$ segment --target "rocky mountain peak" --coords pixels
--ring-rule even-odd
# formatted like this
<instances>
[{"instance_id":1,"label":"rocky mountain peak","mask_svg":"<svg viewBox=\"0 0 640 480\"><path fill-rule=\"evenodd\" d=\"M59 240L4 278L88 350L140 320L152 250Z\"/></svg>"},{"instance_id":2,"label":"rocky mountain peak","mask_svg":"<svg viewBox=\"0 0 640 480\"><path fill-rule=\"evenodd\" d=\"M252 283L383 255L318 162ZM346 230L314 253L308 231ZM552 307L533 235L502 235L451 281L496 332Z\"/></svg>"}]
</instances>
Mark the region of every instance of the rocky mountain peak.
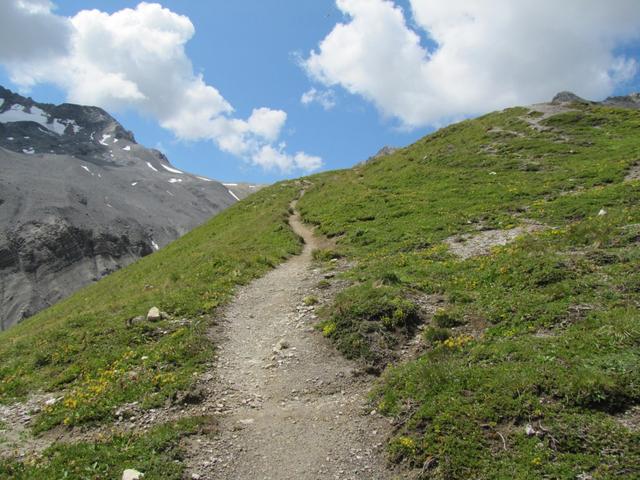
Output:
<instances>
[{"instance_id":1,"label":"rocky mountain peak","mask_svg":"<svg viewBox=\"0 0 640 480\"><path fill-rule=\"evenodd\" d=\"M385 156L390 155L394 153L398 150L398 148L389 146L383 146L383 147L379 149L376 153L362 162L361 163L361 164L365 164Z\"/></svg>"},{"instance_id":2,"label":"rocky mountain peak","mask_svg":"<svg viewBox=\"0 0 640 480\"><path fill-rule=\"evenodd\" d=\"M552 104L569 103L577 102L580 103L589 103L588 101L569 91L562 91L554 96L551 102Z\"/></svg>"},{"instance_id":3,"label":"rocky mountain peak","mask_svg":"<svg viewBox=\"0 0 640 480\"><path fill-rule=\"evenodd\" d=\"M589 101L584 99L569 91L564 91L555 95L550 104L557 105L571 103L578 103L609 106L613 107L635 109L640 109L640 92L635 92L622 96L611 96L600 102L596 101Z\"/></svg>"},{"instance_id":4,"label":"rocky mountain peak","mask_svg":"<svg viewBox=\"0 0 640 480\"><path fill-rule=\"evenodd\" d=\"M640 109L640 92L633 92L628 95L624 96L615 96L609 97L601 103L605 105L625 108L636 109Z\"/></svg>"},{"instance_id":5,"label":"rocky mountain peak","mask_svg":"<svg viewBox=\"0 0 640 480\"><path fill-rule=\"evenodd\" d=\"M37 102L30 98L24 97L0 86L0 147L17 152L66 154L87 157L87 160L101 158L107 162L113 159L106 143L107 138L113 141L123 140L130 144L136 144L135 137L107 112L98 107L77 105L66 103L58 105Z\"/></svg>"},{"instance_id":6,"label":"rocky mountain peak","mask_svg":"<svg viewBox=\"0 0 640 480\"><path fill-rule=\"evenodd\" d=\"M163 153L137 144L133 135L102 108L65 103L60 105L40 103L0 87L0 240L0 330L6 328L63 298L77 289L166 245L255 189L237 190L237 184L224 185L214 180L185 172L175 168Z\"/></svg>"}]
</instances>

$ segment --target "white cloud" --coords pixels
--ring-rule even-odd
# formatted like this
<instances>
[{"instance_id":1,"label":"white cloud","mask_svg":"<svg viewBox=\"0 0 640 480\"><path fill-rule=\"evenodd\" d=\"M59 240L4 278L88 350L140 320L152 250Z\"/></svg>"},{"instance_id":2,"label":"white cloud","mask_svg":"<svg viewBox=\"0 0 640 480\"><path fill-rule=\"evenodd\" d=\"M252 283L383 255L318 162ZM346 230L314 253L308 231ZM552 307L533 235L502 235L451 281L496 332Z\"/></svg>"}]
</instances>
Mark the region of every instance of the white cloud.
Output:
<instances>
[{"instance_id":1,"label":"white cloud","mask_svg":"<svg viewBox=\"0 0 640 480\"><path fill-rule=\"evenodd\" d=\"M286 112L279 110L273 110L266 108L261 108L257 109L254 109L248 120L248 129L253 133L260 136L269 141L274 141L279 137L280 132L286 121L287 116Z\"/></svg>"},{"instance_id":2,"label":"white cloud","mask_svg":"<svg viewBox=\"0 0 640 480\"><path fill-rule=\"evenodd\" d=\"M303 152L297 152L293 158L293 164L295 168L305 171L313 171L319 169L322 165L322 159L317 156L312 156L307 154Z\"/></svg>"},{"instance_id":3,"label":"white cloud","mask_svg":"<svg viewBox=\"0 0 640 480\"><path fill-rule=\"evenodd\" d=\"M614 53L617 47L640 37L640 9L636 0L617 0L614 8L610 3L593 0L521 0L479 0L471 2L464 0L410 0L413 21L436 46L427 50L418 34L408 26L405 12L390 0L336 0L337 7L349 18L347 22L337 24L302 63L310 77L326 86L339 86L374 103L385 116L396 117L406 126L435 125L458 118L516 104L524 104L547 100L560 90L572 90L584 97L598 99L610 94L616 85L633 77L638 72L638 61Z\"/></svg>"},{"instance_id":4,"label":"white cloud","mask_svg":"<svg viewBox=\"0 0 640 480\"><path fill-rule=\"evenodd\" d=\"M51 12L52 6L50 0L28 0L8 1L4 0L0 9L0 62L8 62L19 63L26 57L35 61L45 59L53 55L63 55L69 49L69 36L72 28L68 19L56 15Z\"/></svg>"},{"instance_id":5,"label":"white cloud","mask_svg":"<svg viewBox=\"0 0 640 480\"><path fill-rule=\"evenodd\" d=\"M268 170L276 169L285 172L289 172L295 170L312 171L322 167L322 161L319 157L307 155L303 152L299 152L294 155L290 155L284 152L284 145L282 144L276 148L270 145L265 145L251 157L254 164L259 165Z\"/></svg>"},{"instance_id":6,"label":"white cloud","mask_svg":"<svg viewBox=\"0 0 640 480\"><path fill-rule=\"evenodd\" d=\"M307 91L303 93L300 100L303 105L308 105L313 103L317 103L321 105L324 110L328 111L335 107L336 104L335 93L333 90L329 89L320 91L313 87Z\"/></svg>"},{"instance_id":7,"label":"white cloud","mask_svg":"<svg viewBox=\"0 0 640 480\"><path fill-rule=\"evenodd\" d=\"M96 10L83 10L70 19L54 15L47 0L10 0L0 7L0 28L5 22L4 10L15 13L13 38L8 40L11 45L20 45L24 36L29 37L35 17L44 26L54 27L65 26L60 32L62 46L44 57L35 44L15 55L5 54L0 45L0 60L7 68L14 82L26 88L39 83L53 83L64 88L70 102L100 106L107 109L133 108L157 119L161 126L170 130L181 140L212 140L222 150L251 161L255 155L278 139L287 117L284 111L262 107L254 109L248 119L237 118L231 105L215 87L207 84L202 76L194 73L192 64L185 51L185 44L195 35L195 28L189 19L155 3L140 3L136 8L127 8L110 14ZM294 168L304 169L293 162ZM0 39L5 34L0 29Z\"/></svg>"}]
</instances>

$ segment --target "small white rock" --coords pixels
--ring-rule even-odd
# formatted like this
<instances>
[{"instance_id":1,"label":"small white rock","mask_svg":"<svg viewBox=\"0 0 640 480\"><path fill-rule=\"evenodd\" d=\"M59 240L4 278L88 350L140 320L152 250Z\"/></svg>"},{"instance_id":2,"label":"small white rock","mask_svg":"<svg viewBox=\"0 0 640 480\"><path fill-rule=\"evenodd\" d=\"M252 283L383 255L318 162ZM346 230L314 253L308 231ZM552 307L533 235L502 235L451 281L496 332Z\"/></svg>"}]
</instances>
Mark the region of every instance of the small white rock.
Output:
<instances>
[{"instance_id":1,"label":"small white rock","mask_svg":"<svg viewBox=\"0 0 640 480\"><path fill-rule=\"evenodd\" d=\"M603 216L607 214L607 211L604 209L600 209L599 213L598 211L598 216Z\"/></svg>"},{"instance_id":2,"label":"small white rock","mask_svg":"<svg viewBox=\"0 0 640 480\"><path fill-rule=\"evenodd\" d=\"M536 435L536 431L531 424L527 424L525 428L525 434L528 436L532 436Z\"/></svg>"},{"instance_id":3,"label":"small white rock","mask_svg":"<svg viewBox=\"0 0 640 480\"><path fill-rule=\"evenodd\" d=\"M161 314L160 310L156 307L154 306L148 311L147 318L148 321L157 321L161 319Z\"/></svg>"},{"instance_id":4,"label":"small white rock","mask_svg":"<svg viewBox=\"0 0 640 480\"><path fill-rule=\"evenodd\" d=\"M139 480L143 478L144 474L134 469L127 469L123 471L122 480Z\"/></svg>"}]
</instances>

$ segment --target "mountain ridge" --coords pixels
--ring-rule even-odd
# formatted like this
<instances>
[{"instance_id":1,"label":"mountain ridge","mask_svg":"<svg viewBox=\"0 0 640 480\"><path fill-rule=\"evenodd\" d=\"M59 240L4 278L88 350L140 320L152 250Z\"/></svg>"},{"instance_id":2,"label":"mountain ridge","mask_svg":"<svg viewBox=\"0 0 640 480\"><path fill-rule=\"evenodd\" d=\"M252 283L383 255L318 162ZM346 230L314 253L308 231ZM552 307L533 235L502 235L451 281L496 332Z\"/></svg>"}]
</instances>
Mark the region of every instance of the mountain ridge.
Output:
<instances>
[{"instance_id":1,"label":"mountain ridge","mask_svg":"<svg viewBox=\"0 0 640 480\"><path fill-rule=\"evenodd\" d=\"M237 201L244 194L233 191L216 181L176 169L160 151L146 148L135 141L135 136L101 108L68 104L56 105L39 103L0 87L0 198L0 270L3 278L0 287L0 325L6 328L66 296L80 287L157 250Z\"/></svg>"}]
</instances>

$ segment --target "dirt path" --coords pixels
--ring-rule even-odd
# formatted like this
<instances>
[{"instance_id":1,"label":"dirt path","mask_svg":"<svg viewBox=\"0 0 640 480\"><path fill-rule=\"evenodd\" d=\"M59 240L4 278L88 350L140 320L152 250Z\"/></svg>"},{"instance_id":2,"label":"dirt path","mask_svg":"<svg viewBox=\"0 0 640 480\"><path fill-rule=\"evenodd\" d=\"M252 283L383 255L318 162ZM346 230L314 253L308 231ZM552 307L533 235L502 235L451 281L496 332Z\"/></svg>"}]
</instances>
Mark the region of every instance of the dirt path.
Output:
<instances>
[{"instance_id":1,"label":"dirt path","mask_svg":"<svg viewBox=\"0 0 640 480\"><path fill-rule=\"evenodd\" d=\"M359 373L357 366L341 357L312 326L316 318L312 307L303 305L305 297L315 292L324 272L312 268L311 251L324 245L295 213L290 219L290 226L306 241L303 252L239 291L234 301L225 311L223 320L225 339L218 339L218 361L215 370L215 406L222 413L217 435L190 438L189 479L275 479L385 479L393 477L385 468L383 442L389 430L388 421L376 415L366 415L366 395L371 379Z\"/></svg>"}]
</instances>

